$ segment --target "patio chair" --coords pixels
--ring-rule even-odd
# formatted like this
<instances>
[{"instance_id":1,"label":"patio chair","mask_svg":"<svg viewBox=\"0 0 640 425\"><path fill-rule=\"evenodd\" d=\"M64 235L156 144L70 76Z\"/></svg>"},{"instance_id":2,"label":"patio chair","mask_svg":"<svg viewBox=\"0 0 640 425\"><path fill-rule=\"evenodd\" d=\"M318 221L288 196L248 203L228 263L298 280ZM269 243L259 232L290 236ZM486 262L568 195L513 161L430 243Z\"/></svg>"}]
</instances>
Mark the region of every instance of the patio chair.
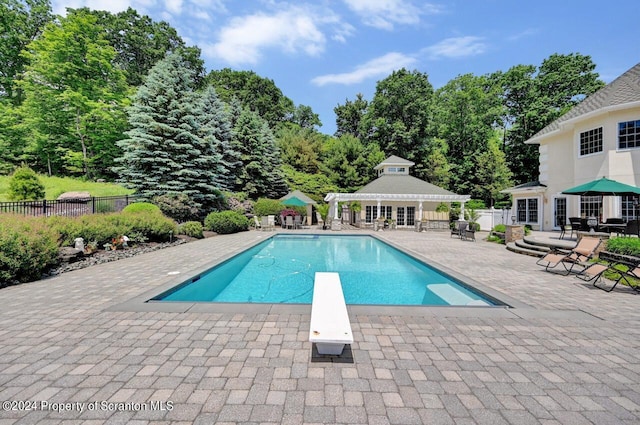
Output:
<instances>
[{"instance_id":1,"label":"patio chair","mask_svg":"<svg viewBox=\"0 0 640 425\"><path fill-rule=\"evenodd\" d=\"M285 219L285 228L290 229L294 229L294 221L292 216L286 216Z\"/></svg>"},{"instance_id":2,"label":"patio chair","mask_svg":"<svg viewBox=\"0 0 640 425\"><path fill-rule=\"evenodd\" d=\"M463 238L468 224L466 221L458 221L453 223L454 227L451 228L451 236L455 235L459 238Z\"/></svg>"},{"instance_id":3,"label":"patio chair","mask_svg":"<svg viewBox=\"0 0 640 425\"><path fill-rule=\"evenodd\" d=\"M301 229L302 227L302 225L301 216L296 215L294 218L293 227L295 229Z\"/></svg>"},{"instance_id":4,"label":"patio chair","mask_svg":"<svg viewBox=\"0 0 640 425\"><path fill-rule=\"evenodd\" d=\"M258 218L258 216L254 216L255 227L257 231L262 229L261 223Z\"/></svg>"},{"instance_id":5,"label":"patio chair","mask_svg":"<svg viewBox=\"0 0 640 425\"><path fill-rule=\"evenodd\" d=\"M269 219L267 216L263 216L261 220L261 229L264 231L269 231L274 230L273 226L269 223Z\"/></svg>"},{"instance_id":6,"label":"patio chair","mask_svg":"<svg viewBox=\"0 0 640 425\"><path fill-rule=\"evenodd\" d=\"M584 229L582 226L582 219L579 217L569 217L569 223L572 228L573 231L578 231L589 230L588 228Z\"/></svg>"},{"instance_id":7,"label":"patio chair","mask_svg":"<svg viewBox=\"0 0 640 425\"><path fill-rule=\"evenodd\" d=\"M571 273L576 265L580 265L586 268L586 262L594 256L601 242L600 238L582 237L575 247L569 251L557 249L551 251L537 261L536 264L545 267L545 271L554 272L555 267L562 263L566 273L560 273L566 275Z\"/></svg>"},{"instance_id":8,"label":"patio chair","mask_svg":"<svg viewBox=\"0 0 640 425\"><path fill-rule=\"evenodd\" d=\"M572 238L573 236L574 231L576 230L571 223L567 223L569 224L564 224L560 226L561 228L559 239L563 239L566 235L566 233L570 233L569 238ZM558 219L558 222L561 222L561 219Z\"/></svg>"}]
</instances>

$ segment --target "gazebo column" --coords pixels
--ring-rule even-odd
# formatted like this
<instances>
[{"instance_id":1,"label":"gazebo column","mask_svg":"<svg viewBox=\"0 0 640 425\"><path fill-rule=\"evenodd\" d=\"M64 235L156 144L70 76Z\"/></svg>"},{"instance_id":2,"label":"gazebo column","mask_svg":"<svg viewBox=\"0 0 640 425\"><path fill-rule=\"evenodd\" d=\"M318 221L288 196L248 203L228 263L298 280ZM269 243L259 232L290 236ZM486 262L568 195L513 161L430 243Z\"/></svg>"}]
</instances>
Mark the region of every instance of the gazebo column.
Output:
<instances>
[{"instance_id":1,"label":"gazebo column","mask_svg":"<svg viewBox=\"0 0 640 425\"><path fill-rule=\"evenodd\" d=\"M337 200L333 200L333 205L334 219L337 220L339 219L338 203Z\"/></svg>"},{"instance_id":2,"label":"gazebo column","mask_svg":"<svg viewBox=\"0 0 640 425\"><path fill-rule=\"evenodd\" d=\"M464 209L465 201L461 201L461 205L460 212L459 221L463 221L465 220L464 213Z\"/></svg>"}]
</instances>

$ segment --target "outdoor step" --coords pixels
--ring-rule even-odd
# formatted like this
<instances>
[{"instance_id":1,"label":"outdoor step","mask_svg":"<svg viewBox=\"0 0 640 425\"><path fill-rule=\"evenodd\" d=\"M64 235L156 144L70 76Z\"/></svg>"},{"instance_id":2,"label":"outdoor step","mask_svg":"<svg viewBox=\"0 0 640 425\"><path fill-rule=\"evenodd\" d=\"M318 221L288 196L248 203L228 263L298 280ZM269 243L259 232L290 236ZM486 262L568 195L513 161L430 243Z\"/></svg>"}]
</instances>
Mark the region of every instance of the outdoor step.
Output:
<instances>
[{"instance_id":1,"label":"outdoor step","mask_svg":"<svg viewBox=\"0 0 640 425\"><path fill-rule=\"evenodd\" d=\"M537 244L533 244L529 243L525 240L518 240L514 241L514 244L520 248L536 251L538 251L544 254L548 253L551 249L547 246Z\"/></svg>"},{"instance_id":2,"label":"outdoor step","mask_svg":"<svg viewBox=\"0 0 640 425\"><path fill-rule=\"evenodd\" d=\"M520 254L532 256L536 257L540 257L544 256L545 253L541 251L524 248L517 246L514 242L510 242L506 244L506 246L507 250Z\"/></svg>"},{"instance_id":3,"label":"outdoor step","mask_svg":"<svg viewBox=\"0 0 640 425\"><path fill-rule=\"evenodd\" d=\"M555 248L569 250L576 246L576 240L564 240L558 239L538 238L534 235L524 236L524 242L530 245L545 247L549 249Z\"/></svg>"}]
</instances>

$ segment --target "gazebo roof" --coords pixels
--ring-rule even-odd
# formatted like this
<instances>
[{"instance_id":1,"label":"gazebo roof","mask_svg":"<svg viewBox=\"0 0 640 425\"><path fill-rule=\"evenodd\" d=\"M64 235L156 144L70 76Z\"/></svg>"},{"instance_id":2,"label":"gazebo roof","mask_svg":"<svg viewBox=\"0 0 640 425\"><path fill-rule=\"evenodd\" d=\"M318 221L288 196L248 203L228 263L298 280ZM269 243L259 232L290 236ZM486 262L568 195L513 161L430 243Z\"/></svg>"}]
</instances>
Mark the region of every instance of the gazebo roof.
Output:
<instances>
[{"instance_id":1,"label":"gazebo roof","mask_svg":"<svg viewBox=\"0 0 640 425\"><path fill-rule=\"evenodd\" d=\"M411 161L405 159L394 155L391 155L386 159L382 162L374 167L375 170L379 170L386 166L402 166L411 167L415 165L415 163Z\"/></svg>"},{"instance_id":2,"label":"gazebo roof","mask_svg":"<svg viewBox=\"0 0 640 425\"><path fill-rule=\"evenodd\" d=\"M303 201L307 204L317 205L317 203L312 199L302 192L298 190L294 190L283 197L279 200L283 201L287 199L295 197Z\"/></svg>"}]
</instances>

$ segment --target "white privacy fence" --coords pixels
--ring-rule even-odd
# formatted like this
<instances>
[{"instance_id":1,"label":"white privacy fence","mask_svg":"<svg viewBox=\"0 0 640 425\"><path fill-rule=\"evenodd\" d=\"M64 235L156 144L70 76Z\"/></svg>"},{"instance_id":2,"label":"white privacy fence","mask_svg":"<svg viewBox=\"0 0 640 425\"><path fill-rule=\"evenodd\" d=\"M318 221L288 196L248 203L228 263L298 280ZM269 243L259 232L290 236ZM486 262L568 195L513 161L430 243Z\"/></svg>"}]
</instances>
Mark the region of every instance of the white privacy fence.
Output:
<instances>
[{"instance_id":1,"label":"white privacy fence","mask_svg":"<svg viewBox=\"0 0 640 425\"><path fill-rule=\"evenodd\" d=\"M511 219L513 212L512 210L502 209L496 209L492 207L491 209L475 210L479 217L477 221L480 225L481 230L490 231L495 225L502 224L513 224Z\"/></svg>"}]
</instances>

